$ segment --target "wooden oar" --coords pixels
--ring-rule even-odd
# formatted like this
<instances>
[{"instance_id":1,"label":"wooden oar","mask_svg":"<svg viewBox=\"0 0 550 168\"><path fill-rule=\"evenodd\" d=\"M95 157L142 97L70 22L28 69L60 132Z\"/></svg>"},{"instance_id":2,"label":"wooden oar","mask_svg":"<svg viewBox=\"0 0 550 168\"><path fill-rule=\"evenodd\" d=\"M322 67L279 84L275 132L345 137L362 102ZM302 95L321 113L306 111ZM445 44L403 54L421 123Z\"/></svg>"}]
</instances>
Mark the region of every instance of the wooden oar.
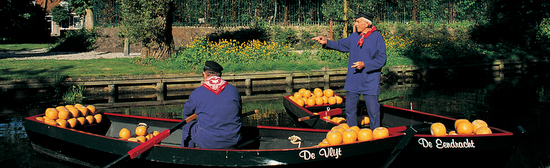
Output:
<instances>
[{"instance_id":1,"label":"wooden oar","mask_svg":"<svg viewBox=\"0 0 550 168\"><path fill-rule=\"evenodd\" d=\"M335 108L337 109L332 109L328 111L324 111L318 112L319 115L308 116L299 118L298 121L303 121L308 120L312 118L324 117L329 116L338 115L342 113L342 109L340 108Z\"/></svg>"},{"instance_id":2,"label":"wooden oar","mask_svg":"<svg viewBox=\"0 0 550 168\"><path fill-rule=\"evenodd\" d=\"M128 158L132 159L138 156L151 148L156 144L160 142L166 138L172 133L187 123L195 119L198 115L194 114L181 121L183 122L178 123L169 129L167 129L163 131L156 136L141 144L129 151L124 155L116 160L105 166L104 168L108 168L121 161Z\"/></svg>"},{"instance_id":3,"label":"wooden oar","mask_svg":"<svg viewBox=\"0 0 550 168\"><path fill-rule=\"evenodd\" d=\"M396 99L401 98L403 98L401 96L398 96L390 98L386 99L384 99L377 101L380 102L378 103L383 102Z\"/></svg>"},{"instance_id":4,"label":"wooden oar","mask_svg":"<svg viewBox=\"0 0 550 168\"><path fill-rule=\"evenodd\" d=\"M241 114L241 117L244 117L255 114L259 112L259 110L255 109L257 110L254 110L244 113Z\"/></svg>"}]
</instances>

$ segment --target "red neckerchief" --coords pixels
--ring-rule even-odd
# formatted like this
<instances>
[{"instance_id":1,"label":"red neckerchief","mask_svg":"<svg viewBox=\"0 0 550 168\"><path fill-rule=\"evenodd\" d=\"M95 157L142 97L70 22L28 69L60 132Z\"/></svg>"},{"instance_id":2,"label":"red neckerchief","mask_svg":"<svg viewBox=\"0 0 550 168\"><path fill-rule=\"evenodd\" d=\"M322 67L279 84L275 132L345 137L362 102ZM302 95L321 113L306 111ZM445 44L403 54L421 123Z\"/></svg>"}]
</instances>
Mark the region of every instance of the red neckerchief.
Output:
<instances>
[{"instance_id":1,"label":"red neckerchief","mask_svg":"<svg viewBox=\"0 0 550 168\"><path fill-rule=\"evenodd\" d=\"M364 40L364 38L368 37L371 33L377 30L375 26L373 25L371 29L372 30L370 30L366 33L364 33L360 34L361 37L357 44L358 45L361 47L362 47Z\"/></svg>"},{"instance_id":2,"label":"red neckerchief","mask_svg":"<svg viewBox=\"0 0 550 168\"><path fill-rule=\"evenodd\" d=\"M217 95L223 91L227 84L227 82L219 77L217 76L212 76L205 80L205 82L201 85L203 86Z\"/></svg>"}]
</instances>

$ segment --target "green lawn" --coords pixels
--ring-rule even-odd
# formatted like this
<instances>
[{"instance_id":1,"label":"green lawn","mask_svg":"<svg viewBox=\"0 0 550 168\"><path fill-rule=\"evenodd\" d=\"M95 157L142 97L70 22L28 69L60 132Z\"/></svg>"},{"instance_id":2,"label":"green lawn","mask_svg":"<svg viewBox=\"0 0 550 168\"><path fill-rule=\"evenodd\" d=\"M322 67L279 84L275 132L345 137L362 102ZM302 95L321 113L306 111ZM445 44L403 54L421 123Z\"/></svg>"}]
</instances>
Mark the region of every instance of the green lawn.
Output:
<instances>
[{"instance_id":1,"label":"green lawn","mask_svg":"<svg viewBox=\"0 0 550 168\"><path fill-rule=\"evenodd\" d=\"M51 46L53 44L38 44L30 43L26 43L24 44L0 44L0 51L14 51L31 50L45 48L47 48Z\"/></svg>"},{"instance_id":2,"label":"green lawn","mask_svg":"<svg viewBox=\"0 0 550 168\"><path fill-rule=\"evenodd\" d=\"M169 74L177 74L183 72L173 71L169 71L149 66L141 66L134 64L131 58L116 58L114 59L103 59L81 60L0 60L0 80L20 79L39 78L46 78L59 76L84 77L120 76L137 75Z\"/></svg>"}]
</instances>

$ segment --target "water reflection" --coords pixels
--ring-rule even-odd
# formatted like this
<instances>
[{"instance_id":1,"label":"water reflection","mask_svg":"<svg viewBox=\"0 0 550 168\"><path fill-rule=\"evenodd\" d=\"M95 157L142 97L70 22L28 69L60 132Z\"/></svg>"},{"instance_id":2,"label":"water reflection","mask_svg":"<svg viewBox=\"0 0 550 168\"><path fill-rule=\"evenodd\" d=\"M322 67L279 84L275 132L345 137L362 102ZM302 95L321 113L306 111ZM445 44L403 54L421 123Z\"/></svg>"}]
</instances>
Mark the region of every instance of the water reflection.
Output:
<instances>
[{"instance_id":1,"label":"water reflection","mask_svg":"<svg viewBox=\"0 0 550 168\"><path fill-rule=\"evenodd\" d=\"M483 119L490 125L514 132L517 125L523 126L528 132L525 139L520 144L508 163L507 167L546 167L550 165L550 147L545 143L550 142L550 127L546 122L550 121L549 108L550 103L548 87L550 83L550 74L545 74L509 76L500 81L488 80L454 80L445 82L425 83L397 87L391 86L384 87L380 99L392 98L399 95L404 98L385 102L383 104L406 108L412 108L416 110L457 118L465 118L470 120ZM77 167L66 162L62 162L35 152L31 147L22 125L24 117L40 113L47 107L50 107L60 103L53 101L41 101L45 103L38 105L27 102L20 104L2 105L0 125L0 166L9 167ZM259 114L251 115L243 118L243 124L250 125L295 126L286 114L282 105L282 99L259 101L248 99L243 102L243 111L248 111L256 109L260 110ZM142 116L166 118L181 118L182 104L158 106L117 108L102 109L103 112L111 112Z\"/></svg>"},{"instance_id":2,"label":"water reflection","mask_svg":"<svg viewBox=\"0 0 550 168\"><path fill-rule=\"evenodd\" d=\"M0 121L0 149L2 149L2 152L0 152L0 165L10 167L18 167L19 165L23 166L30 167L30 156L26 153L31 150L29 144L28 146L29 141L23 127L22 122L23 118L11 118Z\"/></svg>"}]
</instances>

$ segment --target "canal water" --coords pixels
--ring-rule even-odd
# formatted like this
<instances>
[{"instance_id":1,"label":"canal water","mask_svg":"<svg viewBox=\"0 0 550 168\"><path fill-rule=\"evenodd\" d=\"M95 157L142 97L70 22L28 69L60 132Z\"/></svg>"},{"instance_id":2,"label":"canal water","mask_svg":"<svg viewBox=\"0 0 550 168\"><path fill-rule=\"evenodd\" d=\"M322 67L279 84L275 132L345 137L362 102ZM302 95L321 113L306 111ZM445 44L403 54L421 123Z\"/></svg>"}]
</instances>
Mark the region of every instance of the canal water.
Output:
<instances>
[{"instance_id":1,"label":"canal water","mask_svg":"<svg viewBox=\"0 0 550 168\"><path fill-rule=\"evenodd\" d=\"M550 123L550 73L525 73L504 74L498 78L477 77L465 75L457 77L434 80L435 79L412 81L416 83L404 83L384 85L380 99L402 96L404 98L383 102L384 104L457 118L465 118L470 120L481 119L485 120L489 125L511 131L517 131L517 126L522 126L527 132L505 167L516 168L550 167ZM41 113L49 106L59 103L45 98L32 98L28 100L13 99L4 97L0 106L0 167L80 167L75 165L52 158L36 152L32 148L23 127L24 117ZM260 109L260 113L243 118L243 122L248 125L295 126L286 114L282 105L282 98L270 100L258 101L251 99L244 100L243 105L244 111ZM101 109L104 111L146 116L169 118L181 118L180 113L183 105L165 105L165 106ZM471 162L474 168L476 160L480 160L484 158L471 158L467 155L462 158L448 158L450 166L455 162ZM18 98L18 94L42 94L34 92L18 91L22 93L10 95ZM429 165L429 157L424 161Z\"/></svg>"}]
</instances>

